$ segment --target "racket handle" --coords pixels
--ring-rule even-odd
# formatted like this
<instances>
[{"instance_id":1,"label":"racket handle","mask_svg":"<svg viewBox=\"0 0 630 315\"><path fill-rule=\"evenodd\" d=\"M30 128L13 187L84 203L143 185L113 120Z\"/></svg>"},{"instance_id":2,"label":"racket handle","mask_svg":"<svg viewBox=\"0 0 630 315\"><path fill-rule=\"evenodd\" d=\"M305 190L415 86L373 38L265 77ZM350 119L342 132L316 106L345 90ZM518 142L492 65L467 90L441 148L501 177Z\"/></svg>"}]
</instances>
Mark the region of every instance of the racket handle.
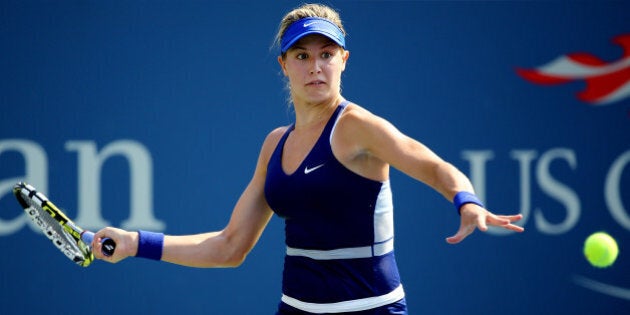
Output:
<instances>
[{"instance_id":1,"label":"racket handle","mask_svg":"<svg viewBox=\"0 0 630 315\"><path fill-rule=\"evenodd\" d=\"M108 256L108 257L113 255L116 247L116 245L115 241L109 238L105 238L103 239L102 240L102 251L103 255ZM94 238L94 233L89 231L85 231L81 234L81 238L86 244L91 244Z\"/></svg>"}]
</instances>

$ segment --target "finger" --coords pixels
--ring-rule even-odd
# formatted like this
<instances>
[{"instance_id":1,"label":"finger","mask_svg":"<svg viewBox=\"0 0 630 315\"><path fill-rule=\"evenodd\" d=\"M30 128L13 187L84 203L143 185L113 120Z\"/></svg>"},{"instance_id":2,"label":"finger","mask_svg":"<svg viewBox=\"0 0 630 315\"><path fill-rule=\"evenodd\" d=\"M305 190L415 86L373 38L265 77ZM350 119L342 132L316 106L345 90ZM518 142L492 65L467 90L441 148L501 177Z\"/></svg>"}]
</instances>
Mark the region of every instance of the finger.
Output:
<instances>
[{"instance_id":1,"label":"finger","mask_svg":"<svg viewBox=\"0 0 630 315\"><path fill-rule=\"evenodd\" d=\"M94 244L98 243L102 242L101 241L105 236L107 229L108 228L105 228L98 231L94 234L94 238L93 242Z\"/></svg>"},{"instance_id":2,"label":"finger","mask_svg":"<svg viewBox=\"0 0 630 315\"><path fill-rule=\"evenodd\" d=\"M504 226L504 228L512 231L519 232L524 232L525 229L522 227L517 225L511 224Z\"/></svg>"},{"instance_id":3,"label":"finger","mask_svg":"<svg viewBox=\"0 0 630 315\"><path fill-rule=\"evenodd\" d=\"M451 236L446 238L446 242L450 244L456 244L462 241L465 237L462 232L462 229L460 228L455 235Z\"/></svg>"},{"instance_id":4,"label":"finger","mask_svg":"<svg viewBox=\"0 0 630 315\"><path fill-rule=\"evenodd\" d=\"M496 215L496 217L504 220L508 220L510 222L515 222L520 221L523 217L523 215L519 214L517 215Z\"/></svg>"},{"instance_id":5,"label":"finger","mask_svg":"<svg viewBox=\"0 0 630 315\"><path fill-rule=\"evenodd\" d=\"M448 237L444 240L449 244L454 245L459 243L459 240L457 240L453 237Z\"/></svg>"},{"instance_id":6,"label":"finger","mask_svg":"<svg viewBox=\"0 0 630 315\"><path fill-rule=\"evenodd\" d=\"M459 243L464 239L457 234L456 235L449 237L446 238L446 242L450 244L457 244Z\"/></svg>"},{"instance_id":7,"label":"finger","mask_svg":"<svg viewBox=\"0 0 630 315\"><path fill-rule=\"evenodd\" d=\"M487 219L486 216L481 216L481 215L476 218L477 223L477 227L478 227L480 231L487 231L488 229L486 222ZM490 218L492 218L491 215Z\"/></svg>"},{"instance_id":8,"label":"finger","mask_svg":"<svg viewBox=\"0 0 630 315\"><path fill-rule=\"evenodd\" d=\"M519 214L520 215L500 215L492 217L489 221L490 224L510 230L518 232L523 232L524 228L520 226L511 223L521 220L523 216Z\"/></svg>"},{"instance_id":9,"label":"finger","mask_svg":"<svg viewBox=\"0 0 630 315\"><path fill-rule=\"evenodd\" d=\"M504 217L509 220L511 221L509 222L515 222L520 221L523 217L522 213L517 215L513 215L503 216Z\"/></svg>"},{"instance_id":10,"label":"finger","mask_svg":"<svg viewBox=\"0 0 630 315\"><path fill-rule=\"evenodd\" d=\"M92 244L92 250L95 257L96 258L103 260L109 260L110 257L104 255L103 252L103 240L108 238L112 238L113 237L109 236L110 232L109 228L105 228L95 233L94 238Z\"/></svg>"},{"instance_id":11,"label":"finger","mask_svg":"<svg viewBox=\"0 0 630 315\"><path fill-rule=\"evenodd\" d=\"M100 241L100 239L98 239L95 237L92 244L92 251L95 258L99 259L103 259L102 248L102 244Z\"/></svg>"},{"instance_id":12,"label":"finger","mask_svg":"<svg viewBox=\"0 0 630 315\"><path fill-rule=\"evenodd\" d=\"M469 235L474 231L475 227L473 226L461 226L460 228L455 235L451 236L446 239L447 243L452 244L456 244L462 241Z\"/></svg>"},{"instance_id":13,"label":"finger","mask_svg":"<svg viewBox=\"0 0 630 315\"><path fill-rule=\"evenodd\" d=\"M491 216L492 219L496 219L496 225L500 225L502 224L506 225L511 223L519 221L524 218L522 214L509 215L505 215L493 214Z\"/></svg>"},{"instance_id":14,"label":"finger","mask_svg":"<svg viewBox=\"0 0 630 315\"><path fill-rule=\"evenodd\" d=\"M509 219L508 219L497 216L492 215L487 218L488 224L495 226L506 226L512 223L511 222Z\"/></svg>"}]
</instances>

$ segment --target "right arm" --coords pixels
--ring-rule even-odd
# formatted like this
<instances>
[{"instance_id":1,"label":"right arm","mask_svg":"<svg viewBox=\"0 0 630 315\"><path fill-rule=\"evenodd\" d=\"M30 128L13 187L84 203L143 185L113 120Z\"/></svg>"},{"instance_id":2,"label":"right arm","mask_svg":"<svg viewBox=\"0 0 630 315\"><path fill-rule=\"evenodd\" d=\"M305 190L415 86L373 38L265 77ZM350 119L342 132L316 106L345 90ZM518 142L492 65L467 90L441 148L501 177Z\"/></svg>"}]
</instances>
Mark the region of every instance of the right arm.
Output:
<instances>
[{"instance_id":1,"label":"right arm","mask_svg":"<svg viewBox=\"0 0 630 315\"><path fill-rule=\"evenodd\" d=\"M266 201L264 194L264 188L268 161L280 138L286 128L278 128L270 133L265 140L260 152L253 176L234 207L231 217L226 227L220 231L191 235L174 236L170 235L165 235L162 260L183 266L200 267L235 267L240 265L257 242L273 213ZM109 227L96 233L93 244L95 257L114 263L131 256L136 256L138 244L138 233ZM102 256L100 240L105 237L114 239L117 245L116 251L112 257Z\"/></svg>"}]
</instances>

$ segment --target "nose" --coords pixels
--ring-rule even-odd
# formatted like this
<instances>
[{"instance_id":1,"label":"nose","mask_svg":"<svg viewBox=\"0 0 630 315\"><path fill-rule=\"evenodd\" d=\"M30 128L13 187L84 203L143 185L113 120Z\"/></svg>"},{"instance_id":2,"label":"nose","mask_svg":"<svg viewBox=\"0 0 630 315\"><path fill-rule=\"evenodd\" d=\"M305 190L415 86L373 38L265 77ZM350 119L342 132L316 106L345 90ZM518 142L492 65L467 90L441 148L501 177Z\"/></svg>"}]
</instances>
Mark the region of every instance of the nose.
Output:
<instances>
[{"instance_id":1,"label":"nose","mask_svg":"<svg viewBox=\"0 0 630 315\"><path fill-rule=\"evenodd\" d=\"M311 61L312 61L310 67L310 74L316 74L321 73L321 67L320 62L316 59L318 58L312 58Z\"/></svg>"}]
</instances>

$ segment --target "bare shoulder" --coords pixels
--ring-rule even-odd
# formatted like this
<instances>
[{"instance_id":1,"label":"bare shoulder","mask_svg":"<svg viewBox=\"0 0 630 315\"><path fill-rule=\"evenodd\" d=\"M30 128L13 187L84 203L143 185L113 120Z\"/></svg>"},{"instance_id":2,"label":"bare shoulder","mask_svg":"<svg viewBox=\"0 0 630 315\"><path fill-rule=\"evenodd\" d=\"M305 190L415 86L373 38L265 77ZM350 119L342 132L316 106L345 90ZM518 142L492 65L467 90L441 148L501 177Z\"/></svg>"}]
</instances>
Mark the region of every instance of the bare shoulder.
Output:
<instances>
[{"instance_id":1,"label":"bare shoulder","mask_svg":"<svg viewBox=\"0 0 630 315\"><path fill-rule=\"evenodd\" d=\"M382 136L384 120L358 104L351 103L347 106L338 119L332 139L333 150L339 159L344 160L353 160L360 156L370 152L375 143L375 139Z\"/></svg>"},{"instance_id":2,"label":"bare shoulder","mask_svg":"<svg viewBox=\"0 0 630 315\"><path fill-rule=\"evenodd\" d=\"M350 103L342 113L340 119L341 120L345 120L356 123L366 119L371 119L374 114L360 105L354 103Z\"/></svg>"},{"instance_id":3,"label":"bare shoulder","mask_svg":"<svg viewBox=\"0 0 630 315\"><path fill-rule=\"evenodd\" d=\"M265 140L265 143L269 142L273 142L273 144L277 144L277 143L287 130L288 130L289 126L282 126L274 129L268 134Z\"/></svg>"},{"instance_id":4,"label":"bare shoulder","mask_svg":"<svg viewBox=\"0 0 630 315\"><path fill-rule=\"evenodd\" d=\"M263 160L268 160L281 138L290 126L282 126L274 129L267 135L262 146L260 155Z\"/></svg>"},{"instance_id":5,"label":"bare shoulder","mask_svg":"<svg viewBox=\"0 0 630 315\"><path fill-rule=\"evenodd\" d=\"M362 135L373 136L375 133L378 134L386 131L392 126L388 121L357 104L351 103L347 107L342 114L339 119L337 127L339 132L348 136L359 137Z\"/></svg>"}]
</instances>

